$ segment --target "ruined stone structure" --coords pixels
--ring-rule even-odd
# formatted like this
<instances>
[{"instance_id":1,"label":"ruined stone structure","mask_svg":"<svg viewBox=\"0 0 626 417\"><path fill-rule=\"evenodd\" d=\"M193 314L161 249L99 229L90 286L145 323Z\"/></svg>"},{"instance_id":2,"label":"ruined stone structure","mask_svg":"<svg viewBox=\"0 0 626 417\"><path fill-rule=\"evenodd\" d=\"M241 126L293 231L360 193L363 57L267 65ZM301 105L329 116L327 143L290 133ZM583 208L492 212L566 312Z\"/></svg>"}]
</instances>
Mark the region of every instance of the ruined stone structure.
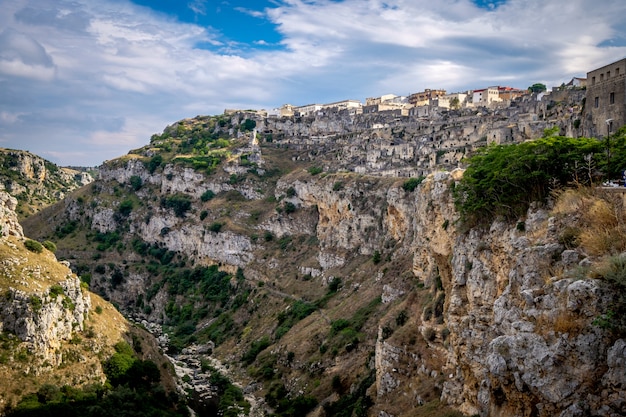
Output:
<instances>
[{"instance_id":1,"label":"ruined stone structure","mask_svg":"<svg viewBox=\"0 0 626 417\"><path fill-rule=\"evenodd\" d=\"M615 133L618 129L626 124L626 58L591 71L587 75L587 92L586 97L587 119L587 129L589 136L599 136L603 137L609 134Z\"/></svg>"}]
</instances>

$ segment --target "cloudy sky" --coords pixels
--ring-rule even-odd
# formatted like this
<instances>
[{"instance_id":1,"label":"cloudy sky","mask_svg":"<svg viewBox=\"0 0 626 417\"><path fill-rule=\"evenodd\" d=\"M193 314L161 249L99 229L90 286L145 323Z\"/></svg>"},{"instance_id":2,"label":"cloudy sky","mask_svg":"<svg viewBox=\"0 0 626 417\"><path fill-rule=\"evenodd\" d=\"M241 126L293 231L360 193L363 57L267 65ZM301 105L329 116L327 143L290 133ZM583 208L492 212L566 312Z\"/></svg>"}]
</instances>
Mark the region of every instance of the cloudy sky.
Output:
<instances>
[{"instance_id":1,"label":"cloudy sky","mask_svg":"<svg viewBox=\"0 0 626 417\"><path fill-rule=\"evenodd\" d=\"M0 0L0 147L28 150L61 165L93 166L147 144L152 133L160 133L165 126L188 116L221 114L225 108L270 109L286 103L300 105L350 99L360 100L389 93L405 95L428 88L443 88L450 92L500 85L525 88L536 82L556 86L595 68L626 57L626 2L615 0L215 0Z\"/></svg>"}]
</instances>

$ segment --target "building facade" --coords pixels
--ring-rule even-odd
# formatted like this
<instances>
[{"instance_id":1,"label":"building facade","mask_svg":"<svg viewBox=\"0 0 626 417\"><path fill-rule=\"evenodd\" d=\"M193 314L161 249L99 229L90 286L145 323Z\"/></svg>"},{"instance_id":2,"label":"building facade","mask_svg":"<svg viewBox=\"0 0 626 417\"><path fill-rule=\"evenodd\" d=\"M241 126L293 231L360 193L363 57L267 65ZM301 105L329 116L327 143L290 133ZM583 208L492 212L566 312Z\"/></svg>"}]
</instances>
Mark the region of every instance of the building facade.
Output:
<instances>
[{"instance_id":1,"label":"building facade","mask_svg":"<svg viewBox=\"0 0 626 417\"><path fill-rule=\"evenodd\" d=\"M587 81L586 100L585 107L587 115L586 122L588 123L587 130L590 136L604 137L608 134L613 134L620 128L626 124L626 58L620 60L587 73Z\"/></svg>"},{"instance_id":2,"label":"building facade","mask_svg":"<svg viewBox=\"0 0 626 417\"><path fill-rule=\"evenodd\" d=\"M408 99L409 103L413 106L421 106L428 105L431 99L435 99L441 96L446 95L446 90L440 89L426 89L422 92L414 93L409 95Z\"/></svg>"}]
</instances>

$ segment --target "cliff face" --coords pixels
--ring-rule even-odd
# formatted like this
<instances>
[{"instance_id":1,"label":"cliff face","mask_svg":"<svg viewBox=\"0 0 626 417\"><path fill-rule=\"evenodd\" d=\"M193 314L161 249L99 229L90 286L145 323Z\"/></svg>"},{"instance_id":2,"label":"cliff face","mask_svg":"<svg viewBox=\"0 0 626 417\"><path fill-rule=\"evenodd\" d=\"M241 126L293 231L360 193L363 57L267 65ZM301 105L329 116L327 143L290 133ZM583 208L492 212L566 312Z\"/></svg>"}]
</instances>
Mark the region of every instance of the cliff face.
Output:
<instances>
[{"instance_id":1,"label":"cliff face","mask_svg":"<svg viewBox=\"0 0 626 417\"><path fill-rule=\"evenodd\" d=\"M428 379L441 386L441 400L468 414L499 416L574 416L601 409L607 414L624 412L624 340L613 338L593 322L609 310L614 296L605 282L585 277L567 278L577 269L592 263L583 250L567 250L558 240L567 221L544 209L532 209L522 226L495 221L488 230L456 231L458 217L451 199L451 186L463 173L456 171L452 173L438 173L428 178L408 202L404 191L396 187L387 188L384 183L359 180L347 182L338 193L331 188L341 177L323 181L286 181L278 187L295 187L298 204L316 206L319 213L316 235L320 241L319 261L322 274L328 269L348 262L343 253L371 254L391 238L399 247L392 256L412 253L413 276L428 286L435 280L439 280L445 299L440 319L428 318L424 311L417 311L413 331L427 335L429 355L423 355L417 348L383 337L381 324L376 347L377 395L381 410L396 416L404 412L396 406L398 398L410 398L408 406L418 406L422 401L415 388L416 382ZM381 279L383 302L406 300L411 291L409 281L385 273ZM325 261L327 253L333 254L331 262Z\"/></svg>"},{"instance_id":2,"label":"cliff face","mask_svg":"<svg viewBox=\"0 0 626 417\"><path fill-rule=\"evenodd\" d=\"M79 279L70 269L68 262L58 262L54 254L46 249L30 250L14 210L17 205L16 199L5 192L0 192L0 223L2 230L0 237L0 322L0 414L9 406L14 406L19 398L35 391L44 384L69 385L77 387L87 384L102 383L106 380L100 361L113 353L113 344L121 340L129 325L112 306L83 288ZM94 302L100 314L94 314L92 309Z\"/></svg>"},{"instance_id":3,"label":"cliff face","mask_svg":"<svg viewBox=\"0 0 626 417\"><path fill-rule=\"evenodd\" d=\"M621 194L580 197L578 205L562 208L558 200L547 207L534 206L515 223L496 220L487 228L464 229L454 206L452 192L463 171L430 173L414 191L397 177L363 175L356 172L325 172L300 165L301 151L264 145L264 166L236 163L246 152L236 148L225 163L209 173L170 160L150 169L156 150L147 148L102 168L100 180L80 194L65 200L40 236L58 236L60 252L81 263L80 270L92 276L91 287L117 302L127 315L162 325L174 340L204 345L189 351L212 351L214 357L229 363L249 394L267 398L279 384L291 396L312 395L327 406L345 394L360 392L374 401L368 415L406 417L419 407L443 403L466 414L485 416L609 416L625 414L626 342L601 323L617 302L614 289L594 272L606 255L592 246L574 245L566 237L575 229L592 229L594 208L612 204L607 212L615 219L625 218ZM317 125L316 129L349 129L345 120L339 126ZM64 241L71 221L73 237ZM199 267L215 266L211 273Z\"/></svg>"},{"instance_id":4,"label":"cliff face","mask_svg":"<svg viewBox=\"0 0 626 417\"><path fill-rule=\"evenodd\" d=\"M2 168L0 174L3 178L2 188L18 199L18 203L15 209L22 218L40 210L44 207L62 199L73 190L94 181L89 173L68 168L60 167L40 157L25 151L4 149L0 147L0 160Z\"/></svg>"}]
</instances>

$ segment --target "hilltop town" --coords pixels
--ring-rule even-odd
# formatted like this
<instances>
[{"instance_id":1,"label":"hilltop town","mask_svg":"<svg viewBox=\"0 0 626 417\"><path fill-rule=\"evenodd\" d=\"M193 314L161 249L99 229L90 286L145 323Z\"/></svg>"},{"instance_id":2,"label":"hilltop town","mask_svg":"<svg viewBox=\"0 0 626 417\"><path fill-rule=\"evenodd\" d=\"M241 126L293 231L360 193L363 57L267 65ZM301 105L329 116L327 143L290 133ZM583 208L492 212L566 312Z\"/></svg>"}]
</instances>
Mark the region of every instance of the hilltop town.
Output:
<instances>
[{"instance_id":1,"label":"hilltop town","mask_svg":"<svg viewBox=\"0 0 626 417\"><path fill-rule=\"evenodd\" d=\"M589 71L586 78L575 77L548 92L539 83L526 90L497 86L459 93L448 93L442 89L428 89L405 97L391 94L366 99L365 104L357 100L346 100L324 104L310 104L301 106L285 105L271 111L248 111L226 110L225 114L241 121L250 118L256 121L255 140L259 139L302 151L301 158L317 161L328 169L350 171L375 175L405 177L419 177L440 169L452 169L458 166L468 151L490 143L502 144L519 142L540 137L546 129L558 128L558 135L573 137L605 137L615 132L626 123L626 59Z\"/></svg>"}]
</instances>

